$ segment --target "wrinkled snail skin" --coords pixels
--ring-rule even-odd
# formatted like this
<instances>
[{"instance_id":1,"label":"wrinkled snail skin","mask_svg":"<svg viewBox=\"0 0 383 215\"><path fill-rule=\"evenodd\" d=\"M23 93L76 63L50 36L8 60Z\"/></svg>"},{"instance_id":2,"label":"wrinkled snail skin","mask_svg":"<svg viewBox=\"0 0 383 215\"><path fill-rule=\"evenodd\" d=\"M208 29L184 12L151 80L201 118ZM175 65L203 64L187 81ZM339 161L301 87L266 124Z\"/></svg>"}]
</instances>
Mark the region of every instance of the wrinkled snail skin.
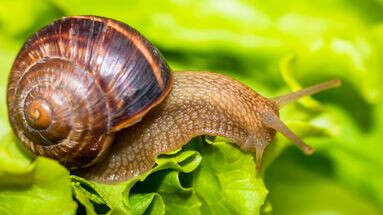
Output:
<instances>
[{"instance_id":1,"label":"wrinkled snail skin","mask_svg":"<svg viewBox=\"0 0 383 215\"><path fill-rule=\"evenodd\" d=\"M118 133L116 139L107 155L98 163L77 173L83 176L94 180L108 183L113 182L123 181L134 176L140 175L153 167L155 159L160 153L176 150L188 142L194 137L201 135L214 135L224 136L232 140L242 149L246 151L260 153L271 142L276 130L263 126L261 119L263 113L272 113L278 116L278 111L276 105L239 82L223 75L206 72L185 71L183 72L174 72L175 81L171 92L162 103L147 114L141 122Z\"/></svg>"},{"instance_id":2,"label":"wrinkled snail skin","mask_svg":"<svg viewBox=\"0 0 383 215\"><path fill-rule=\"evenodd\" d=\"M155 165L155 159L159 154L177 149L195 137L201 135L217 135L227 137L241 149L247 152L255 152L257 168L261 166L263 152L270 143L277 130L308 154L314 151L288 128L279 118L279 108L303 96L310 95L340 85L338 80L321 83L290 94L270 99L263 97L250 88L231 78L216 73L191 71L172 72L160 52L135 30L127 25L112 19L92 16L75 16L59 19L36 33L27 41L19 53L13 65L8 81L7 101L10 123L16 135L27 149L35 154L49 157L57 160L77 174L93 180L105 183L120 182L144 173Z\"/></svg>"},{"instance_id":3,"label":"wrinkled snail skin","mask_svg":"<svg viewBox=\"0 0 383 215\"><path fill-rule=\"evenodd\" d=\"M307 154L311 154L313 150L291 131L279 118L279 110L282 106L303 96L319 92L339 85L341 81L335 80L308 87L302 90L272 99L267 99L250 88L231 78L220 74L194 71L173 72L174 78L174 83L170 93L163 102L144 116L141 122L122 130L116 134L116 138L103 158L97 163L90 167L76 171L75 173L89 179L105 183L112 183L121 182L136 176L142 175L155 165L155 159L159 154L176 150L186 144L194 137L202 135L223 136L229 139L245 152L256 153L256 168L260 168L264 150L271 142L277 130L279 131L299 147Z\"/></svg>"}]
</instances>

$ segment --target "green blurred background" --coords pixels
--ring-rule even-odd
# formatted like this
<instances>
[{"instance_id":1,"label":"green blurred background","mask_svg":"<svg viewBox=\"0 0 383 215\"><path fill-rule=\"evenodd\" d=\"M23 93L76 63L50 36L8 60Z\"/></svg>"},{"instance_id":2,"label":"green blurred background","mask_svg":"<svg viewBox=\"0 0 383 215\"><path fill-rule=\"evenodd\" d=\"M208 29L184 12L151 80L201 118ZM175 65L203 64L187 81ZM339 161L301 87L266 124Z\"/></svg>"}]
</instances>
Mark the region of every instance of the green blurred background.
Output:
<instances>
[{"instance_id":1,"label":"green blurred background","mask_svg":"<svg viewBox=\"0 0 383 215\"><path fill-rule=\"evenodd\" d=\"M59 17L71 15L96 15L114 18L129 24L138 30L160 49L174 70L190 69L215 71L234 77L266 96L274 96L299 88L299 83L304 86L339 77L343 82L343 87L314 96L315 100L306 100L288 107L281 112L282 119L298 128L301 121L323 129L327 135L307 135L306 142L318 149L312 157L306 157L295 147L282 147L278 156L270 162L264 173L264 182L269 191L268 202L274 214L383 214L383 60L383 0L322 0L318 1L288 0L251 1L247 0L200 0L196 1L178 0L125 1L63 0L40 1L30 0L0 0L0 137L9 135L10 129L7 118L5 100L7 76L15 56L25 40L35 31ZM301 131L305 135L311 132Z\"/></svg>"}]
</instances>

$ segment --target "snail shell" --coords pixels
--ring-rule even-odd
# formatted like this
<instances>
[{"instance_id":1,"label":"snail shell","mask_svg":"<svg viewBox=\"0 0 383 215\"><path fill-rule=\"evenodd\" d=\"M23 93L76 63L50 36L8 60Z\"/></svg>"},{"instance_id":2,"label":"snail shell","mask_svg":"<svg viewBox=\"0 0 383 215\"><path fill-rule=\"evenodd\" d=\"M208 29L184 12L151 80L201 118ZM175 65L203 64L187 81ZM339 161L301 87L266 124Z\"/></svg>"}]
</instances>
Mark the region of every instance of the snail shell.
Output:
<instances>
[{"instance_id":1,"label":"snail shell","mask_svg":"<svg viewBox=\"0 0 383 215\"><path fill-rule=\"evenodd\" d=\"M70 168L79 168L91 165L101 157L114 137L114 133L137 122L151 109L165 98L169 92L172 84L172 78L169 67L159 51L134 29L123 23L106 18L90 16L79 16L59 19L36 33L24 44L13 65L9 79L7 99L10 120L14 131L24 145L35 154L53 158Z\"/></svg>"}]
</instances>

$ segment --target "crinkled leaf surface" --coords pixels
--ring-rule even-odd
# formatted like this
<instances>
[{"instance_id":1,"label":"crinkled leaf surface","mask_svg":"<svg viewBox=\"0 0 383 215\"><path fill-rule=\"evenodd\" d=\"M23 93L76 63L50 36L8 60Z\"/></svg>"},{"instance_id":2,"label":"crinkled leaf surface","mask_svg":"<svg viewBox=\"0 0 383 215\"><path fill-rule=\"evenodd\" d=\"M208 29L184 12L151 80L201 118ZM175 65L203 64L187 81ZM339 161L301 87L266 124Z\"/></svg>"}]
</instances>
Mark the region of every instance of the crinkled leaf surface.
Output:
<instances>
[{"instance_id":1,"label":"crinkled leaf surface","mask_svg":"<svg viewBox=\"0 0 383 215\"><path fill-rule=\"evenodd\" d=\"M258 214L261 207L264 203L267 191L260 177L256 177L255 166L252 155L244 153L229 143L221 142L214 142L204 143L203 139L197 138L185 146L183 150L170 154L160 156L157 160L157 166L150 172L145 175L120 184L108 185L89 182L77 177L73 178L75 183L83 184L82 190L87 192L88 200L94 204L99 204L90 197L95 194L105 202L102 203L111 209L110 214L117 214L131 212L136 215L145 213L154 214L204 214L208 213L225 214L239 213Z\"/></svg>"},{"instance_id":2,"label":"crinkled leaf surface","mask_svg":"<svg viewBox=\"0 0 383 215\"><path fill-rule=\"evenodd\" d=\"M204 203L201 208L202 214L258 214L267 194L265 187L261 178L256 176L255 165L252 155L241 152L239 149L233 150L233 147L223 142L216 142L210 145L205 145L200 151L203 158L200 168L195 177L193 184L198 195Z\"/></svg>"}]
</instances>

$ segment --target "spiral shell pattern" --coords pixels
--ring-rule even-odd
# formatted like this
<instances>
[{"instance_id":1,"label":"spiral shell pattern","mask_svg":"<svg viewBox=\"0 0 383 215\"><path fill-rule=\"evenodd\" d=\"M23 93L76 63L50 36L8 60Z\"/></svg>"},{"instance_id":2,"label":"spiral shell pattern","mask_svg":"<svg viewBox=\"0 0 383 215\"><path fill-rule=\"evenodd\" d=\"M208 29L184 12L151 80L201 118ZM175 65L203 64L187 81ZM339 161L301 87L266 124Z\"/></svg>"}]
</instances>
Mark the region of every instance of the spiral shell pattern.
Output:
<instances>
[{"instance_id":1,"label":"spiral shell pattern","mask_svg":"<svg viewBox=\"0 0 383 215\"><path fill-rule=\"evenodd\" d=\"M163 100L169 92L172 83L170 69L161 55L148 41L135 30L127 25L111 19L91 16L79 16L62 18L47 26L36 33L24 44L13 65L9 79L7 100L10 122L16 134L24 145L35 154L50 157L71 168L79 168L91 165L99 159L112 141L115 132L137 122L152 108Z\"/></svg>"}]
</instances>

